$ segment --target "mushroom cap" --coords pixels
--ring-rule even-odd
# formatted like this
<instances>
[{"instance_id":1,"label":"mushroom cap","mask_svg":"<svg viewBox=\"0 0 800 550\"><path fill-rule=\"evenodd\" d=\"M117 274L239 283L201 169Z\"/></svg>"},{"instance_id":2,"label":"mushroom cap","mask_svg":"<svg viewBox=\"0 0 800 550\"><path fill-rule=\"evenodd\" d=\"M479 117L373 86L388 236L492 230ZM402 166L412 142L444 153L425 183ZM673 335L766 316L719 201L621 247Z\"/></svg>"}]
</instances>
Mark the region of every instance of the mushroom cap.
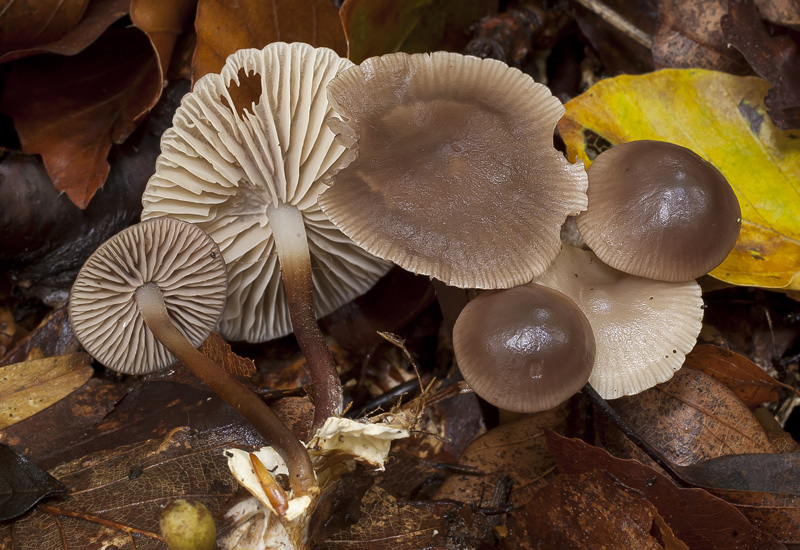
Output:
<instances>
[{"instance_id":1,"label":"mushroom cap","mask_svg":"<svg viewBox=\"0 0 800 550\"><path fill-rule=\"evenodd\" d=\"M290 204L302 212L309 244L317 316L325 315L368 290L390 266L357 247L330 222L317 204L317 197L324 187L321 178L346 150L334 141L334 135L324 122L333 115L325 94L325 86L337 73L353 64L331 50L300 43L272 43L262 50L250 49L240 50L230 56L220 74L206 74L184 98L173 119L173 126L164 133L154 175L149 181L143 196L143 219L169 215L197 224L217 242L229 269L228 301L219 324L220 332L229 339L259 342L289 334L292 330L267 207ZM244 88L261 94L253 102L244 106L235 92Z\"/></svg>"},{"instance_id":2,"label":"mushroom cap","mask_svg":"<svg viewBox=\"0 0 800 550\"><path fill-rule=\"evenodd\" d=\"M722 262L736 244L741 224L741 210L736 196L725 178L718 169L687 148L666 142L643 140L623 143L601 153L589 167L589 208L577 218L578 227L587 244L603 262L626 273L666 281L690 281L707 273Z\"/></svg>"},{"instance_id":3,"label":"mushroom cap","mask_svg":"<svg viewBox=\"0 0 800 550\"><path fill-rule=\"evenodd\" d=\"M669 379L682 366L685 356L694 346L702 325L703 305L700 286L695 282L672 282L658 281L626 274L602 263L593 252L566 245L553 264L536 282L563 292L578 304L591 324L596 342L596 356L594 368L589 381L598 393L607 400L641 392Z\"/></svg>"},{"instance_id":4,"label":"mushroom cap","mask_svg":"<svg viewBox=\"0 0 800 550\"><path fill-rule=\"evenodd\" d=\"M565 401L581 389L589 378L595 355L595 343L590 324L586 317L570 298L559 292L534 283L509 289L487 291L468 303L455 323L453 334L454 350L459 367L465 379L477 394L496 407L518 412L537 412L550 409Z\"/></svg>"},{"instance_id":5,"label":"mushroom cap","mask_svg":"<svg viewBox=\"0 0 800 550\"><path fill-rule=\"evenodd\" d=\"M320 204L327 215L348 236L371 253L415 273L434 277L452 286L471 288L503 288L525 283L544 270L559 252L559 229L567 216L585 209L587 180L582 164L571 164L552 146L554 128L565 109L549 90L527 75L500 62L445 52L426 54L397 53L369 59L337 76L328 86L328 97L342 120L330 123L340 140L352 149L331 171L332 186L321 194Z\"/></svg>"},{"instance_id":6,"label":"mushroom cap","mask_svg":"<svg viewBox=\"0 0 800 550\"><path fill-rule=\"evenodd\" d=\"M225 305L227 282L226 268L217 244L197 226L171 218L156 218L125 229L101 245L83 265L72 288L69 303L70 318L76 337L85 349L101 363L118 372L140 374L157 370L177 361L153 335L146 325L135 300L135 291L145 283L155 282L161 290L167 309L174 324L193 346L199 346L215 326Z\"/></svg>"}]
</instances>

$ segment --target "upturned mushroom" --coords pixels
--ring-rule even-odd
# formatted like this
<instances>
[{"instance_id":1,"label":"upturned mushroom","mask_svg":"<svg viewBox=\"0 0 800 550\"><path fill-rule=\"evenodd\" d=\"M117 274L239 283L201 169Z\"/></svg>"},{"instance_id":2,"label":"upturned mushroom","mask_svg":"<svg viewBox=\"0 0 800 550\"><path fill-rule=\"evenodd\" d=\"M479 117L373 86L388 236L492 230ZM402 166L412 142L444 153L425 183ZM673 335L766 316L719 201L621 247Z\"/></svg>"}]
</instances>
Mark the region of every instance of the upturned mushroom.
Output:
<instances>
[{"instance_id":1,"label":"upturned mushroom","mask_svg":"<svg viewBox=\"0 0 800 550\"><path fill-rule=\"evenodd\" d=\"M299 43L272 43L262 50L240 50L229 57L220 74L209 74L198 80L192 92L186 95L162 141L162 152L143 197L143 219L170 215L199 225L217 242L229 269L228 302L219 325L223 335L230 339L260 342L294 332L308 363L315 395L315 426L320 427L326 418L342 412L342 391L337 370L316 319L366 291L389 267L371 256L348 240L325 216L316 201L324 186L320 179L347 150L334 141L334 135L324 123L333 114L324 93L326 84L338 73L353 64L330 50Z\"/></svg>"},{"instance_id":2,"label":"upturned mushroom","mask_svg":"<svg viewBox=\"0 0 800 550\"><path fill-rule=\"evenodd\" d=\"M589 382L603 398L610 399L636 394L668 380L683 364L685 356L694 346L702 325L703 305L700 287L695 281L683 282L664 282L627 274L606 265L593 253L565 244L561 252L549 269L534 282L559 291L570 297L587 317L596 339L596 360Z\"/></svg>"},{"instance_id":3,"label":"upturned mushroom","mask_svg":"<svg viewBox=\"0 0 800 550\"><path fill-rule=\"evenodd\" d=\"M341 119L332 121L331 127L349 150L331 169L330 188L323 192L319 202L324 212L348 237L371 253L415 273L431 276L449 285L467 288L505 288L525 283L544 271L560 250L559 230L567 215L586 209L586 174L581 164L570 164L553 146L553 129L565 109L548 89L527 75L500 62L445 52L426 54L392 54L366 60L360 65L343 71L328 84L328 98Z\"/></svg>"},{"instance_id":4,"label":"upturned mushroom","mask_svg":"<svg viewBox=\"0 0 800 550\"><path fill-rule=\"evenodd\" d=\"M506 410L527 413L544 411L555 407L579 391L589 378L595 360L595 341L591 327L585 315L569 297L555 290L537 284L529 284L508 289L488 291L478 296L466 306L456 321L453 333L453 345L459 368L465 379L477 394L493 405Z\"/></svg>"},{"instance_id":5,"label":"upturned mushroom","mask_svg":"<svg viewBox=\"0 0 800 550\"><path fill-rule=\"evenodd\" d=\"M689 149L666 142L644 140L623 143L601 153L589 167L589 208L577 218L578 227L586 243L602 261L618 270L635 275L666 281L690 281L707 273L722 262L736 243L741 224L741 210L736 196L725 178L716 168Z\"/></svg>"},{"instance_id":6,"label":"upturned mushroom","mask_svg":"<svg viewBox=\"0 0 800 550\"><path fill-rule=\"evenodd\" d=\"M218 247L210 237L195 225L169 218L156 218L128 228L99 247L82 267L72 288L69 303L70 316L75 335L86 350L101 363L118 372L140 374L163 368L178 359L194 374L249 421L281 454L290 469L290 483L297 495L308 494L317 490L312 465L304 447L259 398L225 370L196 349L215 326L224 307L227 284L226 268Z\"/></svg>"}]
</instances>

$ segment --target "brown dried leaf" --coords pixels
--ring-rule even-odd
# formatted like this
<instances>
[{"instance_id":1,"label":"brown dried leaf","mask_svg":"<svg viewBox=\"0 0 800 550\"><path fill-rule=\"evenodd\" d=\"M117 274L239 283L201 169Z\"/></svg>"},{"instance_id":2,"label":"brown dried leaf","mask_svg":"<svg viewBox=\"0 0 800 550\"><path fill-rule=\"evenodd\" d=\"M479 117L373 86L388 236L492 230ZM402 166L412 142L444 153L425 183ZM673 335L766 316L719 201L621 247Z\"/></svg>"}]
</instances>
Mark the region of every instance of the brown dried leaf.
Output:
<instances>
[{"instance_id":1,"label":"brown dried leaf","mask_svg":"<svg viewBox=\"0 0 800 550\"><path fill-rule=\"evenodd\" d=\"M781 383L770 376L762 369L747 358L732 351L716 346L704 344L696 346L686 357L684 365L701 371L713 377L724 384L736 394L751 410L755 410L765 401L778 401L780 398L779 389L793 390L788 386Z\"/></svg>"},{"instance_id":2,"label":"brown dried leaf","mask_svg":"<svg viewBox=\"0 0 800 550\"><path fill-rule=\"evenodd\" d=\"M653 38L653 58L657 68L702 68L740 74L749 74L749 68L739 52L731 48L720 27L720 19L727 12L728 0L661 0L659 4L659 23L657 31Z\"/></svg>"},{"instance_id":3,"label":"brown dried leaf","mask_svg":"<svg viewBox=\"0 0 800 550\"><path fill-rule=\"evenodd\" d=\"M475 542L487 538L486 525L477 514L473 514L468 506L450 501L444 502L426 502L400 503L380 487L374 487L363 498L361 506L361 519L353 525L332 535L323 543L314 547L322 549L371 550L388 550L451 549L475 547Z\"/></svg>"},{"instance_id":4,"label":"brown dried leaf","mask_svg":"<svg viewBox=\"0 0 800 550\"><path fill-rule=\"evenodd\" d=\"M29 0L25 2L17 1L10 4L16 8L34 5L34 19L29 19L29 13L22 14L22 21L8 18L8 11L0 20L0 37L5 35L5 27L11 25L17 26L18 38L22 37L24 41L9 45L12 49L0 46L0 64L37 54L54 53L65 55L73 55L83 50L96 40L111 24L127 14L130 0L90 0L87 7L87 0L75 0L57 3L74 10L73 6L84 5L80 20L65 32L72 20L62 16L61 8L54 6L54 1ZM44 35L37 35L29 26L46 23L45 19L52 17L58 24L52 27L48 24ZM47 8L54 8L56 12L47 12ZM74 18L74 13L69 15Z\"/></svg>"},{"instance_id":5,"label":"brown dried leaf","mask_svg":"<svg viewBox=\"0 0 800 550\"><path fill-rule=\"evenodd\" d=\"M502 476L508 476L513 483L510 499L516 507L527 505L538 491L552 481L555 476L553 457L549 453L544 435L544 428L563 432L567 408L562 406L557 409L534 415L497 427L473 441L459 458L459 465L475 468L473 474L451 474L436 493L436 499L452 499L478 506L485 506L482 500L492 493Z\"/></svg>"},{"instance_id":6,"label":"brown dried leaf","mask_svg":"<svg viewBox=\"0 0 800 550\"><path fill-rule=\"evenodd\" d=\"M630 489L622 487L608 474L600 470L593 470L580 474L561 474L551 483L539 491L523 509L511 511L507 522L509 534L500 547L515 550L541 548L575 549L596 548L619 548L688 550L687 546L678 539L653 504Z\"/></svg>"},{"instance_id":7,"label":"brown dried leaf","mask_svg":"<svg viewBox=\"0 0 800 550\"><path fill-rule=\"evenodd\" d=\"M208 337L199 348L202 353L210 358L216 363L232 374L247 378L253 377L257 370L255 364L252 359L242 357L234 353L228 343L220 336L216 332L211 332Z\"/></svg>"},{"instance_id":8,"label":"brown dried leaf","mask_svg":"<svg viewBox=\"0 0 800 550\"><path fill-rule=\"evenodd\" d=\"M709 489L710 492L729 502L735 506L751 521L753 525L766 533L770 533L783 543L795 547L800 544L800 498L797 494L725 490Z\"/></svg>"},{"instance_id":9,"label":"brown dried leaf","mask_svg":"<svg viewBox=\"0 0 800 550\"><path fill-rule=\"evenodd\" d=\"M91 357L83 352L70 355L66 355L22 362L0 368L0 429L13 425L43 410L73 392L85 383L94 373L90 365Z\"/></svg>"},{"instance_id":10,"label":"brown dried leaf","mask_svg":"<svg viewBox=\"0 0 800 550\"><path fill-rule=\"evenodd\" d=\"M0 367L24 361L33 350L40 349L44 355L49 357L74 353L80 349L80 345L75 336L71 324L68 320L68 310L65 306L55 310L44 319L35 330L30 333L0 360Z\"/></svg>"},{"instance_id":11,"label":"brown dried leaf","mask_svg":"<svg viewBox=\"0 0 800 550\"><path fill-rule=\"evenodd\" d=\"M724 455L750 453L768 453L773 450L764 430L747 407L733 392L710 376L694 369L680 369L671 380L637 395L614 400L612 405L638 433L676 465L686 465Z\"/></svg>"},{"instance_id":12,"label":"brown dried leaf","mask_svg":"<svg viewBox=\"0 0 800 550\"><path fill-rule=\"evenodd\" d=\"M106 548L112 544L120 548L135 548L139 550L165 550L166 546L158 538L158 520L162 506L173 499L185 496L204 503L219 520L223 506L237 491L238 485L229 471L222 449L242 443L235 433L228 430L209 432L199 435L187 428L180 428L169 433L166 437L87 456L55 468L51 473L67 486L68 493L63 501L39 505L36 511L15 522L13 526L14 548L83 548L90 539L97 548Z\"/></svg>"},{"instance_id":13,"label":"brown dried leaf","mask_svg":"<svg viewBox=\"0 0 800 550\"><path fill-rule=\"evenodd\" d=\"M195 25L197 33L197 47L193 58L192 84L207 73L219 73L228 55L242 48L262 48L272 42L305 42L317 47L327 47L344 56L346 44L338 12L331 0L275 0L269 3L258 0L243 0L233 3L223 0L199 0Z\"/></svg>"},{"instance_id":14,"label":"brown dried leaf","mask_svg":"<svg viewBox=\"0 0 800 550\"><path fill-rule=\"evenodd\" d=\"M725 38L744 55L757 74L769 82L772 87L766 95L765 101L770 117L775 125L783 129L800 128L800 56L798 52L798 45L789 34L776 35L770 32L761 20L759 9L753 0L729 0L729 13L722 17L721 23Z\"/></svg>"},{"instance_id":15,"label":"brown dried leaf","mask_svg":"<svg viewBox=\"0 0 800 550\"><path fill-rule=\"evenodd\" d=\"M191 28L192 17L198 0L182 0L166 2L159 0L130 0L130 14L132 22L140 29L146 33L152 44L157 56L161 80L165 79L175 45L182 34ZM154 102L159 98L155 96Z\"/></svg>"},{"instance_id":16,"label":"brown dried leaf","mask_svg":"<svg viewBox=\"0 0 800 550\"><path fill-rule=\"evenodd\" d=\"M607 452L577 439L568 439L548 431L548 447L555 458L558 469L561 473L578 474L597 469L605 470L625 486L637 492L653 504L678 538L690 548L714 548L718 550L751 549L776 550L786 548L774 538L753 527L745 517L732 505L702 489L677 487L668 477L634 460L624 460L613 457Z\"/></svg>"},{"instance_id":17,"label":"brown dried leaf","mask_svg":"<svg viewBox=\"0 0 800 550\"><path fill-rule=\"evenodd\" d=\"M24 152L41 155L56 189L65 192L78 207L85 208L94 194L105 182L109 169L107 158L112 142L119 143L125 140L161 93L161 82L157 62L150 43L142 32L133 28L111 28L89 48L72 57L44 56L17 62L10 70L0 103L0 107L13 118Z\"/></svg>"},{"instance_id":18,"label":"brown dried leaf","mask_svg":"<svg viewBox=\"0 0 800 550\"><path fill-rule=\"evenodd\" d=\"M27 48L59 39L75 27L82 17L87 6L89 0L18 0L4 2L0 14L0 53Z\"/></svg>"}]
</instances>

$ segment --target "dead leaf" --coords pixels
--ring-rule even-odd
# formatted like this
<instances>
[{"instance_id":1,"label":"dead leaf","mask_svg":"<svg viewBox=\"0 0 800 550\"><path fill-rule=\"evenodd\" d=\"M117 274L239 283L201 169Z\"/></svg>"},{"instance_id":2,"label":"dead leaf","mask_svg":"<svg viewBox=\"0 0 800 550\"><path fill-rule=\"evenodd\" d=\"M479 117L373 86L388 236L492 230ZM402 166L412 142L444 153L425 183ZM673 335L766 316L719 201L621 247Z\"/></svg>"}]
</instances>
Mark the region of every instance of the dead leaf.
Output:
<instances>
[{"instance_id":1,"label":"dead leaf","mask_svg":"<svg viewBox=\"0 0 800 550\"><path fill-rule=\"evenodd\" d=\"M777 539L793 548L800 544L800 498L796 494L742 491L710 489L710 492L734 505L750 520L753 525L766 533L770 533Z\"/></svg>"},{"instance_id":2,"label":"dead leaf","mask_svg":"<svg viewBox=\"0 0 800 550\"><path fill-rule=\"evenodd\" d=\"M68 320L68 314L66 306L53 311L41 322L37 328L30 333L2 358L0 365L4 366L24 361L31 351L38 348L48 357L71 354L79 350L80 345L75 337L72 327Z\"/></svg>"},{"instance_id":3,"label":"dead leaf","mask_svg":"<svg viewBox=\"0 0 800 550\"><path fill-rule=\"evenodd\" d=\"M605 470L623 485L637 492L653 504L678 538L690 548L714 548L718 550L781 549L786 548L773 537L758 530L732 505L702 489L677 487L668 477L636 461L614 458L607 452L577 439L567 439L548 431L548 446L555 459L559 472L577 474L597 469Z\"/></svg>"},{"instance_id":4,"label":"dead leaf","mask_svg":"<svg viewBox=\"0 0 800 550\"><path fill-rule=\"evenodd\" d=\"M486 506L481 500L491 495L502 477L508 476L513 484L509 497L515 508L527 505L541 489L550 483L555 477L555 463L547 448L544 432L545 428L563 432L567 408L563 406L555 410L529 416L493 429L474 440L459 458L459 465L469 467L475 471L471 474L451 474L437 491L435 498L456 500L476 506Z\"/></svg>"},{"instance_id":5,"label":"dead leaf","mask_svg":"<svg viewBox=\"0 0 800 550\"><path fill-rule=\"evenodd\" d=\"M166 437L90 455L55 468L50 472L68 488L63 501L39 505L36 511L15 522L13 528L14 548L83 547L89 539L100 549L112 544L120 548L135 548L139 550L165 550L166 546L160 540L158 523L161 507L177 497L189 497L206 505L216 517L220 519L224 504L237 492L237 485L227 468L222 449L243 443L233 431L227 430L198 433L186 428L179 428L169 433Z\"/></svg>"},{"instance_id":6,"label":"dead leaf","mask_svg":"<svg viewBox=\"0 0 800 550\"><path fill-rule=\"evenodd\" d=\"M748 74L750 70L741 54L730 46L723 34L720 24L720 19L728 10L728 0L662 0L659 4L659 22L657 31L653 38L653 57L657 68L701 68L722 71L735 74Z\"/></svg>"},{"instance_id":7,"label":"dead leaf","mask_svg":"<svg viewBox=\"0 0 800 550\"><path fill-rule=\"evenodd\" d=\"M18 363L0 368L0 430L27 418L52 405L84 384L95 373L90 365L91 357L84 353L53 357Z\"/></svg>"},{"instance_id":8,"label":"dead leaf","mask_svg":"<svg viewBox=\"0 0 800 550\"><path fill-rule=\"evenodd\" d=\"M515 550L542 548L574 549L599 548L618 548L688 550L687 546L678 539L655 507L634 490L619 485L614 478L601 470L592 470L579 474L561 474L551 483L536 493L531 501L523 509L510 512L507 524L509 533L500 548Z\"/></svg>"},{"instance_id":9,"label":"dead leaf","mask_svg":"<svg viewBox=\"0 0 800 550\"><path fill-rule=\"evenodd\" d=\"M195 25L197 33L197 47L193 57L192 84L207 73L218 73L231 53L244 48L262 48L271 42L305 42L316 47L327 47L343 55L347 48L337 9L330 0L275 0L268 2L257 0L243 0L233 3L223 0L199 0Z\"/></svg>"},{"instance_id":10,"label":"dead leaf","mask_svg":"<svg viewBox=\"0 0 800 550\"><path fill-rule=\"evenodd\" d=\"M769 84L755 77L739 77L712 71L666 69L644 76L622 76L601 81L585 93L566 104L567 113L557 126L567 146L569 160L581 159L588 166L599 151L594 147L599 144L606 147L633 140L648 139L667 141L688 147L714 164L726 177L736 193L742 210L742 227L738 242L728 258L710 274L732 284L791 289L800 288L800 226L795 222L800 216L796 182L800 180L800 142L796 133L780 130L769 121L762 101Z\"/></svg>"},{"instance_id":11,"label":"dead leaf","mask_svg":"<svg viewBox=\"0 0 800 550\"><path fill-rule=\"evenodd\" d=\"M731 389L752 411L761 406L763 402L769 401L777 402L780 398L779 389L792 390L789 386L781 383L770 376L762 369L747 358L732 351L716 346L704 344L696 346L687 356L684 365L701 371L713 377Z\"/></svg>"},{"instance_id":12,"label":"dead leaf","mask_svg":"<svg viewBox=\"0 0 800 550\"><path fill-rule=\"evenodd\" d=\"M30 26L47 23L43 20L54 16L59 17L60 11L52 12L47 9L59 9L54 1L41 2L37 0L29 0L25 2L16 1L11 3L16 9L29 5L37 6L33 9L40 19L30 19L30 12L22 13L22 22L10 19L6 22L6 17L0 18L0 36L4 35L7 24L18 25L17 32L25 35L24 39L28 46L17 43L10 51L0 46L0 64L37 54L54 53L64 55L74 55L90 45L113 23L127 14L130 0L73 0L66 2L57 2L61 5L84 5L85 9L82 13L82 18L64 34L50 42L44 42L63 31L69 24L61 20L58 33L50 33L51 29L49 25L44 36L38 35L31 30Z\"/></svg>"},{"instance_id":13,"label":"dead leaf","mask_svg":"<svg viewBox=\"0 0 800 550\"><path fill-rule=\"evenodd\" d=\"M400 2L389 0L345 0L340 11L345 34L347 38L348 58L357 64L370 57L399 51L414 53L437 50L460 51L468 41L467 29L481 18L497 10L498 0L419 0Z\"/></svg>"},{"instance_id":14,"label":"dead leaf","mask_svg":"<svg viewBox=\"0 0 800 550\"><path fill-rule=\"evenodd\" d=\"M669 381L637 395L613 400L613 407L638 433L676 465L682 466L725 455L749 453L768 453L773 450L763 429L747 407L737 398L733 392L710 376L693 369L681 369Z\"/></svg>"},{"instance_id":15,"label":"dead leaf","mask_svg":"<svg viewBox=\"0 0 800 550\"><path fill-rule=\"evenodd\" d=\"M62 483L43 470L36 464L26 457L17 453L7 445L0 444L0 483L3 487L0 491L0 521L6 521L20 516L25 513L38 502L47 497L64 492L65 488Z\"/></svg>"},{"instance_id":16,"label":"dead leaf","mask_svg":"<svg viewBox=\"0 0 800 550\"><path fill-rule=\"evenodd\" d=\"M85 208L98 189L105 183L109 170L107 158L112 143L120 143L127 138L161 92L161 81L155 56L148 40L140 30L112 28L86 50L72 57L42 56L16 63L10 70L0 103L0 107L13 118L24 152L42 155L44 163L57 190L65 192L78 207Z\"/></svg>"},{"instance_id":17,"label":"dead leaf","mask_svg":"<svg viewBox=\"0 0 800 550\"><path fill-rule=\"evenodd\" d=\"M146 33L152 44L157 56L160 73L160 80L164 82L173 51L180 36L186 31L191 29L192 16L195 11L197 0L184 0L165 2L158 0L130 0L130 16L133 24ZM159 98L155 96L154 102Z\"/></svg>"},{"instance_id":18,"label":"dead leaf","mask_svg":"<svg viewBox=\"0 0 800 550\"><path fill-rule=\"evenodd\" d=\"M730 44L741 52L756 72L772 85L764 101L769 110L769 116L776 125L783 129L800 128L800 56L798 52L798 43L788 34L779 35L769 30L761 20L759 9L753 0L729 0L729 13L722 17L721 26L725 38Z\"/></svg>"},{"instance_id":19,"label":"dead leaf","mask_svg":"<svg viewBox=\"0 0 800 550\"><path fill-rule=\"evenodd\" d=\"M40 0L36 1L22 0L18 1L6 2L2 10L0 20L0 52L5 53L11 51L24 49L59 39L75 27L82 17L87 6L89 0Z\"/></svg>"},{"instance_id":20,"label":"dead leaf","mask_svg":"<svg viewBox=\"0 0 800 550\"><path fill-rule=\"evenodd\" d=\"M238 355L233 352L229 344L220 336L215 332L211 332L199 349L202 353L210 358L229 373L246 378L252 377L257 371L255 364L252 359L245 358Z\"/></svg>"}]
</instances>

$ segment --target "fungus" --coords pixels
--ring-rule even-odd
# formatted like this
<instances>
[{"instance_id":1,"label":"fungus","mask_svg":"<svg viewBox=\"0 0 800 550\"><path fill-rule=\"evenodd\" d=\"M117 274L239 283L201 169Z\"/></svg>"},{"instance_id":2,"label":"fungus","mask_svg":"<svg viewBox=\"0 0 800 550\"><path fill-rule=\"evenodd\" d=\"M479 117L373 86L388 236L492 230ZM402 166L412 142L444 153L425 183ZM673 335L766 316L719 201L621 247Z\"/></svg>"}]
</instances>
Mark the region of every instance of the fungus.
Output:
<instances>
[{"instance_id":1,"label":"fungus","mask_svg":"<svg viewBox=\"0 0 800 550\"><path fill-rule=\"evenodd\" d=\"M69 312L75 335L86 350L101 363L118 372L139 374L160 369L178 359L194 374L249 421L282 455L291 470L290 483L297 494L307 494L317 488L312 467L305 448L258 397L222 368L196 349L216 324L225 303L227 281L226 268L218 247L211 238L195 225L169 218L156 218L126 229L99 247L81 268L70 295Z\"/></svg>"},{"instance_id":2,"label":"fungus","mask_svg":"<svg viewBox=\"0 0 800 550\"><path fill-rule=\"evenodd\" d=\"M603 398L610 399L638 393L667 380L682 366L685 356L694 346L700 330L703 315L701 291L697 282L673 282L657 281L624 273L602 263L594 253L565 244L552 266L536 282L564 293L572 299L584 313L592 327L596 342L596 360L589 382Z\"/></svg>"},{"instance_id":3,"label":"fungus","mask_svg":"<svg viewBox=\"0 0 800 550\"><path fill-rule=\"evenodd\" d=\"M458 365L465 379L477 394L495 406L517 412L537 412L554 408L580 390L589 379L595 355L595 343L590 324L586 317L570 298L558 291L534 283L510 289L487 291L470 302L464 309L456 322L453 334L453 343Z\"/></svg>"},{"instance_id":4,"label":"fungus","mask_svg":"<svg viewBox=\"0 0 800 550\"><path fill-rule=\"evenodd\" d=\"M554 127L565 109L549 90L523 73L500 62L445 52L426 54L392 54L368 60L339 74L328 86L328 99L342 119L331 121L331 127L350 151L331 169L331 187L320 196L321 208L348 237L371 253L415 273L431 276L449 285L470 288L503 288L525 283L544 271L560 250L559 230L567 215L586 209L586 174L581 164L570 164L552 145Z\"/></svg>"},{"instance_id":5,"label":"fungus","mask_svg":"<svg viewBox=\"0 0 800 550\"><path fill-rule=\"evenodd\" d=\"M307 360L315 393L314 425L319 428L327 417L342 413L342 391L336 367L316 320L367 290L389 267L350 242L322 213L316 199L324 186L320 179L345 151L324 123L333 114L324 93L325 86L340 71L353 64L330 50L299 43L272 43L262 50L248 49L231 54L220 74L207 74L196 83L193 91L185 96L162 140L162 152L143 196L143 219L170 215L199 225L218 243L229 270L228 302L219 324L221 333L229 339L261 342L293 332Z\"/></svg>"},{"instance_id":6,"label":"fungus","mask_svg":"<svg viewBox=\"0 0 800 550\"><path fill-rule=\"evenodd\" d=\"M603 262L626 273L666 281L690 281L707 273L722 262L736 243L741 224L741 212L736 196L724 176L712 165L687 148L664 142L644 140L624 143L601 153L589 167L589 208L576 219L579 229L586 243Z\"/></svg>"}]
</instances>

